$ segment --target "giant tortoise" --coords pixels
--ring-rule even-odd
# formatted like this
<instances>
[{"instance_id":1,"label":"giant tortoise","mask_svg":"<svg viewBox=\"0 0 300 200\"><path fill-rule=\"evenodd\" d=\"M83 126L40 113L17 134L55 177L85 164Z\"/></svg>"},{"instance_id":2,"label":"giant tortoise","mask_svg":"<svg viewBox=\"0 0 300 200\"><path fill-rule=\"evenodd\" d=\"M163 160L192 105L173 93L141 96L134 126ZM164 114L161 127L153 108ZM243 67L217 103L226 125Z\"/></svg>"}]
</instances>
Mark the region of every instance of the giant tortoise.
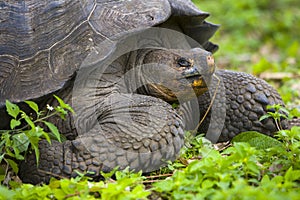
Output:
<instances>
[{"instance_id":1,"label":"giant tortoise","mask_svg":"<svg viewBox=\"0 0 300 200\"><path fill-rule=\"evenodd\" d=\"M227 141L240 132L248 130L257 130L269 135L277 129L271 118L260 122L258 118L266 113L268 104L284 104L276 91L264 81L244 73L220 70L216 71L212 53L217 50L218 46L208 41L219 27L204 20L210 15L200 10L189 0L114 0L63 0L57 1L49 0L41 1L35 0L19 1L9 0L0 3L0 107L4 110L5 99L18 103L30 99L35 101L42 107L55 104L53 93L74 107L76 114L68 116L65 121L55 117L50 119L69 140L62 143L55 141L50 145L42 140L40 144L40 160L37 166L34 154L30 154L20 165L19 175L23 182L37 183L48 182L50 177L67 177L76 176L76 170L83 172L93 171L95 178L102 171L107 172L119 165L121 169L128 166L132 169L147 172L153 171L164 165L166 161L175 159L184 143L184 129L194 129L207 133L207 137L214 142ZM3 122L0 128L5 128L9 119L2 110L1 117Z\"/></svg>"}]
</instances>

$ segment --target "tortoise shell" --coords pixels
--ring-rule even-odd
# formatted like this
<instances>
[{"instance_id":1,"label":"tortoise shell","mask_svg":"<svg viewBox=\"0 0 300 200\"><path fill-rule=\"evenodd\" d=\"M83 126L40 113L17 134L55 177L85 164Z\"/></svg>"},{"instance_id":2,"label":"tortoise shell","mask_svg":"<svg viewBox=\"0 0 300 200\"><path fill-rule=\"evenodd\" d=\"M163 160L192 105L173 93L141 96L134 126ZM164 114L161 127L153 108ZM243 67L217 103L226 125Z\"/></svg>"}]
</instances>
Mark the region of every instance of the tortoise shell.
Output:
<instances>
[{"instance_id":1,"label":"tortoise shell","mask_svg":"<svg viewBox=\"0 0 300 200\"><path fill-rule=\"evenodd\" d=\"M61 89L64 85L73 75L94 46L105 40L117 41L121 37L131 32L139 31L166 23L172 23L184 33L198 42L208 51L215 51L217 46L207 41L219 27L203 21L210 14L200 11L192 2L185 0L152 0L148 1L138 0L123 1L101 0L46 0L42 1L34 0L19 1L9 0L0 3L0 107L4 105L6 99L16 102L37 98Z\"/></svg>"}]
</instances>

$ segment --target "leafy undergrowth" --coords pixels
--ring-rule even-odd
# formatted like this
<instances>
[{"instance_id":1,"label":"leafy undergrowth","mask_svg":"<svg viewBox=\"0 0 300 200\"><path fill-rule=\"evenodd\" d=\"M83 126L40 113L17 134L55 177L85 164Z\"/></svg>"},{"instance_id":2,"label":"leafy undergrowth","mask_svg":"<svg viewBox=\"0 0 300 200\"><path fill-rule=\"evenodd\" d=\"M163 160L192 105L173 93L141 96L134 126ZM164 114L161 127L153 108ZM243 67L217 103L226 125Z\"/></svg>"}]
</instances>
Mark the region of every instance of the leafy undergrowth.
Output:
<instances>
[{"instance_id":1,"label":"leafy undergrowth","mask_svg":"<svg viewBox=\"0 0 300 200\"><path fill-rule=\"evenodd\" d=\"M288 130L278 132L275 140L255 132L244 134L247 136L251 135L250 139L241 135L235 138L233 143L221 148L212 144L203 137L199 136L193 139L190 146L183 148L180 159L149 175L144 175L140 172L134 173L127 169L123 171L118 171L114 174L103 174L106 180L94 182L83 176L71 179L52 179L50 183L37 186L29 184L23 184L17 181L7 181L6 186L0 185L0 199L119 199L257 199L300 199L300 127L294 127ZM210 12L211 16L208 20L222 25L212 41L220 45L220 49L215 55L218 67L243 71L271 80L278 89L286 104L292 107L299 106L300 102L300 68L299 64L300 54L300 43L299 39L300 25L300 10L298 0L265 0L261 1L247 0L231 1L227 0L215 1L206 0L200 1L194 0L202 10ZM40 137L48 137L46 132L39 127L32 124L32 128L25 134L15 131L13 143L0 144L10 147L2 149L1 159L17 171L15 160L23 159L22 154L30 144L36 145ZM10 128L18 128L21 112L19 118L15 117ZM53 127L48 136L57 137L57 131ZM25 145L21 145L21 149L14 148L20 143L25 141ZM58 113L64 114L66 111L59 109ZM10 150L20 154L14 156ZM1 181L6 178L1 177Z\"/></svg>"},{"instance_id":2,"label":"leafy undergrowth","mask_svg":"<svg viewBox=\"0 0 300 200\"><path fill-rule=\"evenodd\" d=\"M180 158L174 162L167 162L167 166L146 176L139 172L132 172L128 168L122 171L115 170L110 173L102 174L104 180L95 182L87 176L79 173L77 178L56 180L52 178L49 184L36 185L24 184L10 177L9 167L17 174L18 170L17 161L24 159L24 155L31 147L38 157L38 142L42 137L50 141L50 137L60 140L60 135L57 128L51 123L46 121L50 116L58 115L64 119L66 114L73 111L71 107L55 95L59 105L55 107L48 106L48 113L39 110L38 105L28 100L26 104L36 113L36 119L30 117L16 105L7 101L6 105L8 114L12 117L10 123L11 130L2 131L2 140L0 144L1 160L5 167L1 166L1 173L0 199L134 199L245 199L265 199L266 197L274 199L297 199L300 194L300 127L295 126L288 130L280 130L275 139L256 132L245 132L235 137L232 144L226 142L223 146L213 145L201 135L193 137L187 131L186 144L182 149ZM283 110L288 114L287 118L300 115L298 112L290 112L279 105L273 105L275 112L269 112L260 119L271 117L276 121L284 116L279 112ZM42 122L51 132L46 132L40 125ZM22 127L22 122L26 122L28 124Z\"/></svg>"},{"instance_id":3,"label":"leafy undergrowth","mask_svg":"<svg viewBox=\"0 0 300 200\"><path fill-rule=\"evenodd\" d=\"M39 109L38 105L32 101L27 101L23 102L33 111L28 115L25 111L21 110L19 106L7 100L6 103L6 111L11 119L9 124L10 130L0 130L0 178L0 182L6 184L11 179L10 175L11 171L16 174L19 172L18 163L25 159L25 155L30 151L34 152L36 156L36 161L38 163L40 154L38 145L41 139L46 139L50 145L51 143L51 139L61 142L66 138L60 134L56 126L47 120L56 115L57 115L64 119L68 112L74 112L72 108L67 104L64 103L62 99L54 95L59 104L58 106L54 107L47 105L48 112Z\"/></svg>"},{"instance_id":4,"label":"leafy undergrowth","mask_svg":"<svg viewBox=\"0 0 300 200\"><path fill-rule=\"evenodd\" d=\"M290 131L279 133L278 137L282 138L284 134L285 140L282 147L277 147L259 150L247 143L241 142L236 142L230 147L221 152L214 149L211 145L203 143L203 138L198 138L199 153L200 159L193 160L187 167L174 172L173 176L163 181L154 184L154 189L167 199L264 199L268 198L275 199L298 199L300 192L300 140L300 127L295 127Z\"/></svg>"},{"instance_id":5,"label":"leafy undergrowth","mask_svg":"<svg viewBox=\"0 0 300 200\"><path fill-rule=\"evenodd\" d=\"M140 172L138 173L131 172L127 169L120 171L116 171L112 180L111 175L114 173L108 174L103 174L105 180L97 182L89 181L89 178L81 175L76 178L56 180L52 179L48 185L34 186L30 184L19 184L15 182L10 183L11 190L4 186L0 186L0 199L7 199L120 199L225 199L299 199L300 191L300 127L294 126L291 130L279 131L276 136L277 140L280 144L269 148L256 148L254 143L246 143L240 138L225 148L218 148L201 136L197 136L190 142L190 146L182 149L181 158L147 177ZM256 133L258 138L266 143L273 142L269 140L270 138Z\"/></svg>"}]
</instances>

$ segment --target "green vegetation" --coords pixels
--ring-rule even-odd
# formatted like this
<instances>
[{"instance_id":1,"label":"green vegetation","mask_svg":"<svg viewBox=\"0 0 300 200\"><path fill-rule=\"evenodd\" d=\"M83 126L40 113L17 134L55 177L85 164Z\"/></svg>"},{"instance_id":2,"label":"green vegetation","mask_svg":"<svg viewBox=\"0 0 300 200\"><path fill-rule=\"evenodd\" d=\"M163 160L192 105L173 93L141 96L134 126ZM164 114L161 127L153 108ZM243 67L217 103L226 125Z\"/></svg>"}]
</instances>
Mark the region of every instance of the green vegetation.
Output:
<instances>
[{"instance_id":1,"label":"green vegetation","mask_svg":"<svg viewBox=\"0 0 300 200\"><path fill-rule=\"evenodd\" d=\"M300 127L293 127L289 130L280 130L274 139L256 132L243 133L236 137L232 143L222 148L217 147L209 142L202 136L197 136L183 148L179 159L172 163L168 161L167 166L144 177L141 172L135 173L126 170L108 174L103 174L104 181L95 182L79 173L77 178L57 180L52 178L50 183L37 186L22 183L10 180L7 176L9 170L18 171L17 162L23 159L27 151L32 150L38 155L38 142L41 138L62 140L56 127L47 121L48 117L57 114L63 118L72 109L57 97L59 106L53 108L49 105L47 113L40 111L36 104L30 101L26 102L36 116L29 116L14 104L7 102L7 110L11 117L10 130L1 131L0 156L0 162L6 164L0 166L0 199L155 199L159 198L168 199L210 199L214 200L223 199L299 199L300 193ZM273 117L281 128L278 120L282 116L281 111L289 113L289 117L295 116L300 117L300 100L299 87L300 68L299 64L300 56L300 9L298 0L264 0L260 1L248 0L231 1L227 0L214 1L206 0L194 0L202 10L210 12L212 16L207 20L223 25L212 40L221 47L215 55L219 68L232 69L251 73L263 77L267 74L271 75L269 81L277 87L285 102L290 107L289 112L278 105L274 106L276 113L269 113L261 118ZM49 128L48 132L41 128L40 123ZM274 72L279 73L280 78L276 78Z\"/></svg>"},{"instance_id":2,"label":"green vegetation","mask_svg":"<svg viewBox=\"0 0 300 200\"><path fill-rule=\"evenodd\" d=\"M221 152L214 149L211 145L207 145L207 141L203 142L204 139L200 140L199 149L200 154L194 156L201 159L192 159L187 167L175 171L172 177L163 180L154 184L154 189L167 199L264 199L268 198L273 199L298 199L300 192L300 163L299 165L300 153L299 145L300 139L300 127L284 133L279 133L278 138L286 138L279 149L278 146L259 150L251 146L247 143L242 143L234 142L232 146Z\"/></svg>"},{"instance_id":3,"label":"green vegetation","mask_svg":"<svg viewBox=\"0 0 300 200\"><path fill-rule=\"evenodd\" d=\"M81 175L77 178L56 180L52 179L48 185L34 186L30 184L11 184L12 190L0 185L0 199L95 199L99 198L106 199L145 199L150 198L155 199L159 197L166 199L259 199L298 199L300 192L300 127L294 127L290 130L280 131L277 136L277 142L281 144L268 148L258 149L245 142L234 142L233 145L222 151L216 150L213 145L202 136L197 136L191 143L191 148L183 148L181 158L175 162L160 170L150 176L142 176L141 172L137 173L130 172L127 168L123 171L116 171L114 180L110 177L114 173L104 174L105 181L94 182ZM162 172L168 172L168 174L162 174Z\"/></svg>"},{"instance_id":4,"label":"green vegetation","mask_svg":"<svg viewBox=\"0 0 300 200\"><path fill-rule=\"evenodd\" d=\"M8 172L9 166L17 175L18 171L17 161L24 160L25 154L32 149L35 153L37 163L39 159L39 150L38 145L39 141L43 138L47 140L51 145L51 139L55 139L61 142L61 136L56 126L50 122L47 121L47 119L55 115L59 115L63 120L68 112L74 112L72 108L67 104L66 104L58 97L54 95L58 102L59 102L59 106L53 107L47 105L48 111L46 114L44 110L39 110L38 106L35 102L31 101L24 101L31 109L34 112L34 116L28 114L19 108L19 106L8 101L6 101L6 107L7 113L11 116L10 125L11 130L0 130L1 135L0 150L0 163L5 163L5 165L1 165L0 170L0 182L5 181ZM43 123L49 130L49 132L45 131L41 126Z\"/></svg>"},{"instance_id":5,"label":"green vegetation","mask_svg":"<svg viewBox=\"0 0 300 200\"><path fill-rule=\"evenodd\" d=\"M108 199L128 199L126 200L145 199L150 193L150 191L145 189L145 187L141 182L145 179L141 175L141 173L130 173L128 169L122 171L115 172L116 180L112 180L108 176L106 181L94 182L89 181L87 177L80 176L76 178L56 180L52 179L48 185L36 186L29 184L23 184L20 186L18 186L12 190L10 190L2 186L0 188L0 199L30 199L34 200L39 199L93 199L97 198Z\"/></svg>"},{"instance_id":6,"label":"green vegetation","mask_svg":"<svg viewBox=\"0 0 300 200\"><path fill-rule=\"evenodd\" d=\"M0 185L0 199L130 199L155 199L159 197L166 199L253 199L263 199L267 198L278 199L298 199L300 192L300 127L295 126L288 130L280 130L274 139L254 131L242 133L234 138L231 145L221 149L217 148L201 135L191 138L189 132L186 133L187 140L191 140L182 149L180 158L174 162L167 162L166 166L148 176L143 176L141 172L131 172L128 168L122 171L115 170L109 174L101 173L104 180L96 182L78 172L78 177L74 178L57 180L53 177L49 184L35 186L5 179L8 169L3 171L1 182L6 182L9 186ZM28 106L36 113L35 121L16 105L6 101L7 111L11 117L11 130L3 131L4 140L1 144L2 159L6 162L7 169L11 167L16 174L18 170L17 164L7 157L19 160L24 160L24 153L28 151L30 145L38 157L38 142L42 137L50 141L51 136L55 139L61 141L59 132L55 126L45 120L54 115L60 115L63 119L69 111L73 112L69 105L64 103L61 99L55 96L60 105L53 108L47 104L48 113L44 114L34 102L27 101ZM271 117L277 119L281 116L280 111L284 111L289 115L295 115L278 105L274 105L275 112L266 114L263 118ZM39 126L39 122L44 123L51 132L47 133ZM23 120L28 124L17 129Z\"/></svg>"}]
</instances>

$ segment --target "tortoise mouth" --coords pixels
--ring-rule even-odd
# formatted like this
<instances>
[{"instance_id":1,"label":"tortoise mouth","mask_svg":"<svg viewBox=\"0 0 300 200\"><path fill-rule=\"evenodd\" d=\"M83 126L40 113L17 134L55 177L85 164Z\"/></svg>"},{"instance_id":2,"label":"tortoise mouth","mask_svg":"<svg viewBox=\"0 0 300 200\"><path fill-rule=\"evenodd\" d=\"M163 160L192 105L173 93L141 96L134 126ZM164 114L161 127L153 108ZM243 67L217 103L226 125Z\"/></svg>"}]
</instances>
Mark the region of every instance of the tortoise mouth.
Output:
<instances>
[{"instance_id":1,"label":"tortoise mouth","mask_svg":"<svg viewBox=\"0 0 300 200\"><path fill-rule=\"evenodd\" d=\"M148 84L147 86L149 94L164 100L165 101L171 103L176 102L180 99L186 101L190 100L196 96L198 97L207 91L208 91L208 87L207 84L202 75L193 75L195 76L183 77L176 79L170 80L166 83L160 84Z\"/></svg>"},{"instance_id":2,"label":"tortoise mouth","mask_svg":"<svg viewBox=\"0 0 300 200\"><path fill-rule=\"evenodd\" d=\"M201 75L197 75L195 76L191 76L186 78L191 85L191 86L193 89L196 96L200 96L201 95L207 91L208 91L208 85L207 80L204 80L204 77Z\"/></svg>"},{"instance_id":3,"label":"tortoise mouth","mask_svg":"<svg viewBox=\"0 0 300 200\"><path fill-rule=\"evenodd\" d=\"M202 75L198 75L194 76L190 76L185 78L190 83L193 88L206 88L208 87L205 80L204 79Z\"/></svg>"},{"instance_id":4,"label":"tortoise mouth","mask_svg":"<svg viewBox=\"0 0 300 200\"><path fill-rule=\"evenodd\" d=\"M181 82L183 80L184 82L188 82L189 86L193 88L194 90L197 89L208 89L208 84L210 84L206 81L210 81L205 79L204 80L204 76L198 73L196 74L189 74L176 80L179 82ZM197 97L198 96L204 93L196 93Z\"/></svg>"}]
</instances>

